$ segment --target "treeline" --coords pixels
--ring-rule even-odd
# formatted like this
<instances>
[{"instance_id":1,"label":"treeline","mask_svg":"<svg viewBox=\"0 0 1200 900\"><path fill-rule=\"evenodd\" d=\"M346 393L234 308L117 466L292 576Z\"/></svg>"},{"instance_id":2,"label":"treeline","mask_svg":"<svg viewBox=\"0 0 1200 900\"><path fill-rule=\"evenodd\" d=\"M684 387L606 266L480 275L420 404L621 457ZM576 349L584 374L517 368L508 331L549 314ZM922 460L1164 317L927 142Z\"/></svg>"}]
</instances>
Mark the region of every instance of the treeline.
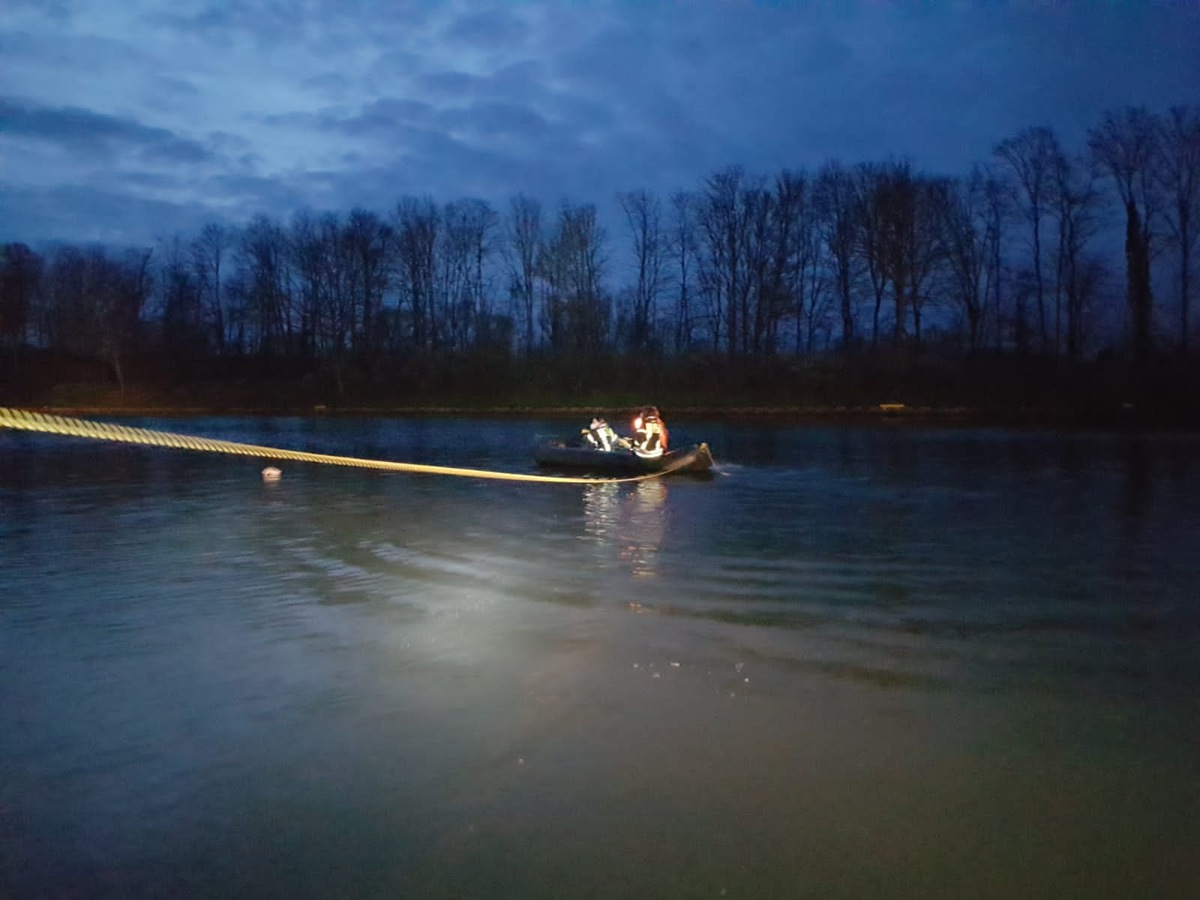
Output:
<instances>
[{"instance_id":1,"label":"treeline","mask_svg":"<svg viewBox=\"0 0 1200 900\"><path fill-rule=\"evenodd\" d=\"M552 210L521 194L501 210L473 198L439 205L427 198L405 197L390 212L298 213L286 223L261 214L240 229L214 222L192 237L163 240L154 250L63 246L40 254L21 243L5 245L0 260L0 341L12 351L14 377L21 377L18 348L39 348L105 361L123 392L131 364L177 383L205 381L230 370L301 373L328 385L331 399L396 387L428 390L464 377L481 389L499 380L538 377L567 391L612 384L661 383L695 370L698 358L728 374L770 361L840 360L995 355L1082 363L1104 348L1139 365L1168 350L1189 350L1194 257L1200 225L1200 104L1156 114L1138 107L1111 111L1089 132L1086 147L1068 153L1050 127L1029 128L997 144L990 160L960 177L931 176L904 159L781 172L769 178L732 167L711 174L696 189L662 197L641 189L617 196L627 232L613 245L593 204L565 202ZM614 264L614 245L629 263Z\"/></svg>"}]
</instances>

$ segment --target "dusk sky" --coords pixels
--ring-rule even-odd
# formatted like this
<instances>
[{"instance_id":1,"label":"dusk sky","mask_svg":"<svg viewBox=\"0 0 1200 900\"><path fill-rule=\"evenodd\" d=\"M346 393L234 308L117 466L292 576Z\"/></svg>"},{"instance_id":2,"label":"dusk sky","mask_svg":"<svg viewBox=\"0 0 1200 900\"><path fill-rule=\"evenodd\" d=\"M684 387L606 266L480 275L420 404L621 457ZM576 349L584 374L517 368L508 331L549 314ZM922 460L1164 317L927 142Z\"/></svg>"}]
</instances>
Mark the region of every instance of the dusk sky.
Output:
<instances>
[{"instance_id":1,"label":"dusk sky","mask_svg":"<svg viewBox=\"0 0 1200 900\"><path fill-rule=\"evenodd\" d=\"M299 209L348 211L358 204L385 214L405 195L427 195L439 202L480 196L501 210L521 191L554 208L560 201L593 202L611 216L616 191L645 188L666 196L731 163L768 176L786 168L815 168L834 156L849 164L903 155L936 174L960 174L989 156L995 143L1027 126L1049 124L1074 151L1106 110L1135 104L1163 113L1170 105L1200 102L1200 2L758 2L390 2L386 0L250 0L224 3L157 0L74 2L4 0L0 23L0 240L142 243L177 234L191 238L207 220L240 224L259 211L286 219Z\"/></svg>"}]
</instances>

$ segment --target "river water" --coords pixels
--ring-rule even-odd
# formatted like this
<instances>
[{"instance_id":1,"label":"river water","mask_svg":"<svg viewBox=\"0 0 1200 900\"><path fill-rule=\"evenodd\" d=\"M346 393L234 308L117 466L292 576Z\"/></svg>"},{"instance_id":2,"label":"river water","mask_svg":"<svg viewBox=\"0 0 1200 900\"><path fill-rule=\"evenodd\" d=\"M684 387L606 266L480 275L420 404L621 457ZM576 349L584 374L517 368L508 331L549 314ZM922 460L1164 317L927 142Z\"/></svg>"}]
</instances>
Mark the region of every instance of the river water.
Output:
<instances>
[{"instance_id":1,"label":"river water","mask_svg":"<svg viewBox=\"0 0 1200 900\"><path fill-rule=\"evenodd\" d=\"M587 485L527 484L283 463L280 482L263 483L258 460L0 431L0 898L441 897L1196 898L1200 888L1200 439L1190 437L672 421L672 441L709 440L719 466L712 478ZM545 419L138 418L123 423L279 447L529 473L534 439L579 424Z\"/></svg>"}]
</instances>

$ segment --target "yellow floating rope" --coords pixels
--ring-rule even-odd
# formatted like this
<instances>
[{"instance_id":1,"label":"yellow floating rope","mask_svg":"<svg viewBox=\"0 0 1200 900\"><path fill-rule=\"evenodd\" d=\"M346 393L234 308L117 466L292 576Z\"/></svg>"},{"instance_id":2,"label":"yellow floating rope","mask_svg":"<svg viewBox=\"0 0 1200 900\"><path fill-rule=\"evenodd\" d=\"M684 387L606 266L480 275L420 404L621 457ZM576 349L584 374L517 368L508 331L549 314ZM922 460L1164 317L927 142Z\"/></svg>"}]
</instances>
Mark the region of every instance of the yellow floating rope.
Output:
<instances>
[{"instance_id":1,"label":"yellow floating rope","mask_svg":"<svg viewBox=\"0 0 1200 900\"><path fill-rule=\"evenodd\" d=\"M0 426L18 430L160 447L373 469L377 470L516 481L573 484L635 482L663 476L686 464L688 460L684 459L657 472L622 478L597 478L537 475L356 458L268 447L125 426L9 408L0 407Z\"/></svg>"}]
</instances>

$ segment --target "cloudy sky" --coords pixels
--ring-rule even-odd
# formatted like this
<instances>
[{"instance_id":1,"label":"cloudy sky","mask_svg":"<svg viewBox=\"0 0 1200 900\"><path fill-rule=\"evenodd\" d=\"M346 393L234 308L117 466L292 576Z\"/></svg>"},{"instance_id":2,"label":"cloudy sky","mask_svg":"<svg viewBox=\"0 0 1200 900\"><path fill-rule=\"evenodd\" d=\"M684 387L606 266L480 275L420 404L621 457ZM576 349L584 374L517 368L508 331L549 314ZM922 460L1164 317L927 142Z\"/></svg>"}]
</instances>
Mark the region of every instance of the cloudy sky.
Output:
<instances>
[{"instance_id":1,"label":"cloudy sky","mask_svg":"<svg viewBox=\"0 0 1200 900\"><path fill-rule=\"evenodd\" d=\"M358 204L385 213L404 195L429 195L439 202L479 196L502 208L519 191L552 206L565 199L611 209L616 191L644 188L666 195L732 163L766 175L835 158L850 163L905 155L932 173L957 175L1025 126L1048 124L1075 150L1105 110L1133 104L1164 112L1172 104L1200 102L1200 0L1026 0L1022 2L665 0L468 2L464 0L4 0L0 22L0 240L147 243L176 233L191 237L206 220L239 223L260 212L286 218L300 208L347 211Z\"/></svg>"}]
</instances>

